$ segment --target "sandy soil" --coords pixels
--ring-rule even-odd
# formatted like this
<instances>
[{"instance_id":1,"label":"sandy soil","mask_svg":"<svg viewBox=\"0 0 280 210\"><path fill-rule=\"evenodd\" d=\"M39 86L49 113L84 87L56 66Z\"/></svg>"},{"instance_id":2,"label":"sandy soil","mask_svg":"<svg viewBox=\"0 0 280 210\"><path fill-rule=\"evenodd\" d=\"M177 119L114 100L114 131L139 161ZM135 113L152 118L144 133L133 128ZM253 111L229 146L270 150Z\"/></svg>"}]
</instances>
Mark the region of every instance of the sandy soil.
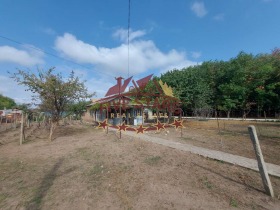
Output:
<instances>
[{"instance_id":1,"label":"sandy soil","mask_svg":"<svg viewBox=\"0 0 280 210\"><path fill-rule=\"evenodd\" d=\"M91 126L73 125L59 127L56 132L54 142L47 142L47 131L43 129L30 129L28 139L22 146L18 146L19 130L12 130L2 133L0 137L0 209L147 209L275 209L280 209L280 200L276 197L280 195L280 179L272 177L272 183L276 195L274 199L265 194L259 174L253 171L205 158L185 152L123 136L120 140L114 131L107 134L102 129L96 129Z\"/></svg>"}]
</instances>

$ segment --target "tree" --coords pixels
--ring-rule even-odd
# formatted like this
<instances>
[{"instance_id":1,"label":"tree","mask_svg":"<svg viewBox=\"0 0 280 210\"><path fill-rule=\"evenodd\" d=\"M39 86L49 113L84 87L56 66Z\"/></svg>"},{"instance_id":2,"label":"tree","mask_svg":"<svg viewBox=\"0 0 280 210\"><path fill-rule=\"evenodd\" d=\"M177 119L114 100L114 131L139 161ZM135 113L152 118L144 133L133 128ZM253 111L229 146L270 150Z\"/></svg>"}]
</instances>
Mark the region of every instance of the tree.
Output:
<instances>
[{"instance_id":1,"label":"tree","mask_svg":"<svg viewBox=\"0 0 280 210\"><path fill-rule=\"evenodd\" d=\"M205 71L208 70L202 66L193 66L195 67L190 67L180 70L175 69L166 73L160 77L164 83L165 82L173 88L175 95L179 98L183 105L183 108L187 108L192 110L195 115L200 116L208 116L211 112L212 90L209 85L206 81L207 76Z\"/></svg>"},{"instance_id":2,"label":"tree","mask_svg":"<svg viewBox=\"0 0 280 210\"><path fill-rule=\"evenodd\" d=\"M79 78L75 76L73 70L67 79L63 78L60 73L54 73L54 67L46 71L38 70L37 74L27 71L19 70L11 76L18 84L23 85L27 87L27 91L32 91L35 102L39 101L39 105L40 109L50 116L51 122L49 140L52 141L53 133L56 127L59 123L59 121L69 105L83 99L89 98L95 94L89 94L83 82L80 82Z\"/></svg>"},{"instance_id":3,"label":"tree","mask_svg":"<svg viewBox=\"0 0 280 210\"><path fill-rule=\"evenodd\" d=\"M9 109L15 106L16 104L14 100L8 97L4 96L0 94L0 110L4 109L6 109L4 108Z\"/></svg>"},{"instance_id":4,"label":"tree","mask_svg":"<svg viewBox=\"0 0 280 210\"><path fill-rule=\"evenodd\" d=\"M72 114L76 115L76 119L80 119L82 123L82 116L81 118L82 114L86 111L87 104L88 106L91 102L86 101L82 100L84 101L79 101L75 103L70 104L68 108L67 107L67 111L71 114Z\"/></svg>"},{"instance_id":5,"label":"tree","mask_svg":"<svg viewBox=\"0 0 280 210\"><path fill-rule=\"evenodd\" d=\"M18 109L24 111L22 112L27 113L31 111L31 104L21 103L23 104L18 104L15 106L14 107Z\"/></svg>"},{"instance_id":6,"label":"tree","mask_svg":"<svg viewBox=\"0 0 280 210\"><path fill-rule=\"evenodd\" d=\"M187 67L180 70L175 69L167 72L161 75L160 79L172 87L176 95L182 102L184 111L191 111L197 114L202 111L219 110L224 111L229 118L231 112L237 113L241 113L244 119L252 111L256 112L257 109L259 115L263 111L264 115L268 114L270 117L274 113L279 116L280 108L280 48L276 48L269 54L260 54L255 56L241 51L236 57L232 58L228 61L206 61L199 65Z\"/></svg>"}]
</instances>

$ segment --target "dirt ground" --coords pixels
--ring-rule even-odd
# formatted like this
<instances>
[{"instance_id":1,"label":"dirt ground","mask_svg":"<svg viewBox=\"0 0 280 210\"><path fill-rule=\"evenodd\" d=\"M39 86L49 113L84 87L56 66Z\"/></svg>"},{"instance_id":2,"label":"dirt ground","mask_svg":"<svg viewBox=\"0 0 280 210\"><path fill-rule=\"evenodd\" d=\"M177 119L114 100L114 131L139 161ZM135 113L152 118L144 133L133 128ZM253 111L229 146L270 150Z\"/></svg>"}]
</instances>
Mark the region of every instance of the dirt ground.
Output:
<instances>
[{"instance_id":1,"label":"dirt ground","mask_svg":"<svg viewBox=\"0 0 280 210\"><path fill-rule=\"evenodd\" d=\"M271 198L264 193L260 175L256 172L225 163L204 158L196 155L124 136L120 141L116 132L105 133L102 129L97 129L89 125L68 125L59 127L56 131L54 141L50 143L47 139L48 134L46 130L33 127L27 132L29 136L23 145L19 147L19 129L7 131L0 133L0 209L117 209L237 209L280 209L280 178L271 177L272 183L276 198ZM183 140L176 136L180 132L174 132L171 128L169 133L163 132L159 134L149 134L169 138L173 136L172 140L194 144L207 147L224 149L229 147L234 154L251 150L234 145L246 140L241 139L231 142L237 136L231 135L219 135L222 139L222 144L208 133L215 133L215 129L210 128L202 128L192 129L189 121L189 127L183 128ZM277 143L271 151L279 150L279 141L273 138ZM279 163L279 154L277 158L274 163ZM244 132L244 138L250 141ZM266 140L261 140L263 146ZM268 143L267 146L268 153L270 151Z\"/></svg>"}]
</instances>

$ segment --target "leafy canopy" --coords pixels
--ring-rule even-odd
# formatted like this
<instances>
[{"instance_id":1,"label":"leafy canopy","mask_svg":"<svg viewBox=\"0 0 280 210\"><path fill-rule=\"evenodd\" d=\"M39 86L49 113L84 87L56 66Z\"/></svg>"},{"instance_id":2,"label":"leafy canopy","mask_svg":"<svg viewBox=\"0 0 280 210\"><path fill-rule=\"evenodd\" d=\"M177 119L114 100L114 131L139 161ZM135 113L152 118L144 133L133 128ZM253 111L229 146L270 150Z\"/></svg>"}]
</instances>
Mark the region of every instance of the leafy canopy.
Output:
<instances>
[{"instance_id":1,"label":"leafy canopy","mask_svg":"<svg viewBox=\"0 0 280 210\"><path fill-rule=\"evenodd\" d=\"M93 96L95 94L89 94L83 82L80 81L78 77L75 76L73 70L70 74L68 78L63 78L60 73L55 73L53 68L46 71L38 70L37 74L27 71L19 70L11 76L18 82L18 84L26 86L28 90L34 92L33 99L35 102L39 102L39 105L42 111L49 113L52 119L52 122L58 122L62 115L67 109L70 105L81 100L84 100Z\"/></svg>"},{"instance_id":2,"label":"leafy canopy","mask_svg":"<svg viewBox=\"0 0 280 210\"><path fill-rule=\"evenodd\" d=\"M230 112L234 111L238 113L248 114L252 110L259 113L263 111L274 113L280 113L280 48L276 48L269 54L262 54L254 55L241 52L235 57L227 61L208 61L196 66L192 66L179 70L175 69L167 72L161 75L160 79L172 87L176 95L182 101L184 110L195 112L196 110L203 109L220 110L226 112L229 117Z\"/></svg>"},{"instance_id":3,"label":"leafy canopy","mask_svg":"<svg viewBox=\"0 0 280 210\"><path fill-rule=\"evenodd\" d=\"M12 108L16 105L15 101L11 98L4 96L0 94L0 110L3 110L4 108L8 109Z\"/></svg>"}]
</instances>

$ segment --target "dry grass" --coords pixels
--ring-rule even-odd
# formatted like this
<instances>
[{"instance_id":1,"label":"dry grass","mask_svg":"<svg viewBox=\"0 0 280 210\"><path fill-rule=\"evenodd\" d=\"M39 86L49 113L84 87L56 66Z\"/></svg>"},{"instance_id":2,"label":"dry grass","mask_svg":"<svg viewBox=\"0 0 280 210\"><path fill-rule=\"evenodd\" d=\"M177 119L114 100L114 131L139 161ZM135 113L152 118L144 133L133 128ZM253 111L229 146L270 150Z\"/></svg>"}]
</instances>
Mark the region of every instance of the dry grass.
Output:
<instances>
[{"instance_id":1,"label":"dry grass","mask_svg":"<svg viewBox=\"0 0 280 210\"><path fill-rule=\"evenodd\" d=\"M266 196L264 192L259 174L253 171L224 163L203 158L199 156L162 146L125 137L120 140L111 131L108 135L103 131L90 127L78 125L60 126L56 132L54 141L50 143L44 133L40 130L35 130L28 142L18 147L18 137L12 132L6 132L4 143L0 148L0 209L127 209L225 209L237 207L243 209L252 209L252 207L259 209L274 209L280 206L280 201ZM199 140L199 135L209 135L209 132L216 133L215 129L185 128L184 135L187 143ZM280 179L272 177L272 182L276 196L280 195ZM197 131L189 136L185 134L191 131ZM223 136L231 139L231 136Z\"/></svg>"}]
</instances>

